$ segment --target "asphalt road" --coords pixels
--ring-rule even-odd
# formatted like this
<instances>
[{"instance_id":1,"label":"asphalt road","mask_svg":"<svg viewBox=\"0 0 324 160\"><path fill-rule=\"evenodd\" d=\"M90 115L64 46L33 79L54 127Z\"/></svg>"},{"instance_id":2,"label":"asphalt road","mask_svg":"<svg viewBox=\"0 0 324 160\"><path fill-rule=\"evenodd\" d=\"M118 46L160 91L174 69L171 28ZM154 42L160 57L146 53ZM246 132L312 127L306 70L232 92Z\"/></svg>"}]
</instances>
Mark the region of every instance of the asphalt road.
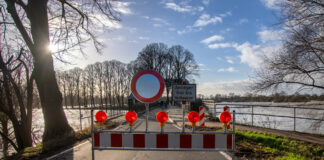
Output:
<instances>
[{"instance_id":1,"label":"asphalt road","mask_svg":"<svg viewBox=\"0 0 324 160\"><path fill-rule=\"evenodd\" d=\"M104 150L100 151L96 150L95 153L95 159L98 160L227 160L231 157L224 152L215 152L181 151L136 151L114 150ZM68 150L62 152L56 155L50 157L47 159L56 160L91 160L91 139L89 139L84 142ZM149 117L149 131L160 131L160 127L158 122L156 122L155 115L161 109L156 109L151 111ZM137 131L145 131L145 115L143 115L135 122L134 129ZM164 127L164 131L178 131L181 129L169 121L168 121ZM172 114L181 114L181 110L174 108L170 108L172 109L165 110L169 113L169 117L172 117ZM128 124L124 124L115 129L120 130L128 129Z\"/></svg>"}]
</instances>

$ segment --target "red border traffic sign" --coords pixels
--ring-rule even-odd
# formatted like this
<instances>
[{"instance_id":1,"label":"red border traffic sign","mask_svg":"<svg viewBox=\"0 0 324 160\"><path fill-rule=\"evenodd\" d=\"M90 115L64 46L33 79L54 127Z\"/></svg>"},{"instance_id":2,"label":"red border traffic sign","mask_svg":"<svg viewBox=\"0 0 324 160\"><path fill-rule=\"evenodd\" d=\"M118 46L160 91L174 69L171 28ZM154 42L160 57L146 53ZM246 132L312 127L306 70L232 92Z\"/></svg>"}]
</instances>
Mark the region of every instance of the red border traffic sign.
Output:
<instances>
[{"instance_id":1,"label":"red border traffic sign","mask_svg":"<svg viewBox=\"0 0 324 160\"><path fill-rule=\"evenodd\" d=\"M150 103L155 101L161 97L163 93L164 89L164 81L160 74L153 70L143 70L135 75L132 80L131 85L131 90L136 99L144 103ZM158 79L160 86L159 90L157 94L149 98L145 98L143 97L137 92L136 87L137 80L142 76L146 74L150 74L154 76Z\"/></svg>"}]
</instances>

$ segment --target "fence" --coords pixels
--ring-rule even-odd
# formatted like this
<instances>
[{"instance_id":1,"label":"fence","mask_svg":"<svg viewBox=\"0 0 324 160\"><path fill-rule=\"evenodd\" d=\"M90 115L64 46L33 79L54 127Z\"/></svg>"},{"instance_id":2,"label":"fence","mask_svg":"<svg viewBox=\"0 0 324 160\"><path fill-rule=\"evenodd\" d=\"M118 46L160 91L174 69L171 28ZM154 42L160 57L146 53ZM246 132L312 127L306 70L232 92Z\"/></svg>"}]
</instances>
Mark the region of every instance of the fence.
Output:
<instances>
[{"instance_id":1,"label":"fence","mask_svg":"<svg viewBox=\"0 0 324 160\"><path fill-rule=\"evenodd\" d=\"M285 119L289 119L291 121L286 121L290 124L293 123L293 131L297 131L297 121L303 121L301 122L309 121L313 121L312 125L317 122L317 126L319 133L324 134L321 130L321 124L324 120L324 108L306 107L302 107L286 106L278 105L274 106L270 105L243 104L218 103L213 103L209 101L205 102L209 109L209 113L216 116L223 111L223 106L229 106L231 110L235 108L237 116L242 115L242 116L246 115L250 117L250 123L243 122L243 124L248 125L255 126L257 121L256 117L260 118L261 117L270 117L281 118L281 120ZM306 125L301 127L306 128Z\"/></svg>"}]
</instances>

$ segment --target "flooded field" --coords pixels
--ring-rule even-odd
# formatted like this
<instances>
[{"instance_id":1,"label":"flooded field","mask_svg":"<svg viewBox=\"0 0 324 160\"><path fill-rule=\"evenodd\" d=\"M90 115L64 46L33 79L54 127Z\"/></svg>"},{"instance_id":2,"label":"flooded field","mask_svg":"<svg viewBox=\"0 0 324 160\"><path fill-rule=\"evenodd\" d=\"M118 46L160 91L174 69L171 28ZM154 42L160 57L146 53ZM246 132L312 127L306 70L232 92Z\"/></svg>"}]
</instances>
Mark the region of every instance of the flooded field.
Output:
<instances>
[{"instance_id":1,"label":"flooded field","mask_svg":"<svg viewBox=\"0 0 324 160\"><path fill-rule=\"evenodd\" d=\"M305 108L298 108L294 109L293 107L303 107L300 106L289 104L290 107L282 107L282 108L274 106L267 104L259 104L260 106L254 103L253 110L253 123L252 120L252 106L239 106L236 104L234 105L229 105L231 113L234 109L236 113L236 122L240 124L250 125L262 127L282 130L286 130L302 132L309 133L324 134L324 107L320 106L302 106ZM224 104L216 104L216 117L223 111ZM214 103L205 103L209 108L210 113L215 114L215 110ZM279 117L281 116L290 116L288 117ZM269 105L266 107L262 105ZM313 108L311 109L304 109L306 108ZM312 119L319 119L317 120L310 120ZM257 115L261 113L263 115ZM293 118L295 115L295 119Z\"/></svg>"},{"instance_id":2,"label":"flooded field","mask_svg":"<svg viewBox=\"0 0 324 160\"><path fill-rule=\"evenodd\" d=\"M90 110L81 110L81 124L80 121L80 111L77 109L64 109L65 113L69 123L71 126L76 131L80 130L82 126L83 129L90 126L91 124L91 120L90 116L91 112ZM41 138L44 131L44 121L42 111L41 109L35 109L33 112L33 131L35 136L35 140L38 142L41 142ZM125 114L126 112L126 110L116 110L110 111L109 109L106 113L108 116L108 118L120 114ZM94 112L95 113L96 109Z\"/></svg>"}]
</instances>

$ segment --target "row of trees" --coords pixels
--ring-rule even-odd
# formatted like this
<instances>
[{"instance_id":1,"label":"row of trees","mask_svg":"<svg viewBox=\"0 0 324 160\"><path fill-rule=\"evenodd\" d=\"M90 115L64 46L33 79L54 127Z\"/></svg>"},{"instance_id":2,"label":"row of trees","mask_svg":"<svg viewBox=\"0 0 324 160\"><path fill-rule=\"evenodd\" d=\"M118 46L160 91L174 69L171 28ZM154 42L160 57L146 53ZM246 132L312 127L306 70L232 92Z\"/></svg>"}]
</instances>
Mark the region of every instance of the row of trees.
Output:
<instances>
[{"instance_id":1,"label":"row of trees","mask_svg":"<svg viewBox=\"0 0 324 160\"><path fill-rule=\"evenodd\" d=\"M102 106L107 105L118 106L122 106L126 103L125 98L130 95L130 83L133 76L139 71L148 69L158 71L165 80L167 92L167 100L169 103L171 84L178 84L185 80L186 81L193 81L193 76L198 74L198 67L194 59L193 54L179 45L176 45L168 48L166 44L160 43L153 43L148 45L140 52L137 59L127 64L114 60L94 63L87 66L83 69L79 68L74 68L70 70L58 72L57 77L60 88L63 94L64 102L63 100L65 106L93 106L97 105Z\"/></svg>"},{"instance_id":2,"label":"row of trees","mask_svg":"<svg viewBox=\"0 0 324 160\"><path fill-rule=\"evenodd\" d=\"M288 95L283 92L279 92L281 93L276 93L271 95L265 96L267 95L260 95L256 94L248 93L244 95L236 95L233 93L229 93L228 95L224 94L219 94L207 96L202 95L198 95L199 98L207 100L213 100L216 102L300 102L319 101L324 101L324 94L320 95L312 94L314 95L304 94L296 94Z\"/></svg>"},{"instance_id":3,"label":"row of trees","mask_svg":"<svg viewBox=\"0 0 324 160\"><path fill-rule=\"evenodd\" d=\"M63 93L64 105L73 107L77 105L78 106L94 106L98 105L103 106L108 104L115 106L123 106L125 103L125 97L129 95L130 91L129 86L132 74L130 69L130 65L121 62L116 60L110 61L105 61L101 63L99 62L89 65L83 69L79 68L75 68L70 70L58 72L57 74L58 82L61 87L60 89Z\"/></svg>"}]
</instances>

